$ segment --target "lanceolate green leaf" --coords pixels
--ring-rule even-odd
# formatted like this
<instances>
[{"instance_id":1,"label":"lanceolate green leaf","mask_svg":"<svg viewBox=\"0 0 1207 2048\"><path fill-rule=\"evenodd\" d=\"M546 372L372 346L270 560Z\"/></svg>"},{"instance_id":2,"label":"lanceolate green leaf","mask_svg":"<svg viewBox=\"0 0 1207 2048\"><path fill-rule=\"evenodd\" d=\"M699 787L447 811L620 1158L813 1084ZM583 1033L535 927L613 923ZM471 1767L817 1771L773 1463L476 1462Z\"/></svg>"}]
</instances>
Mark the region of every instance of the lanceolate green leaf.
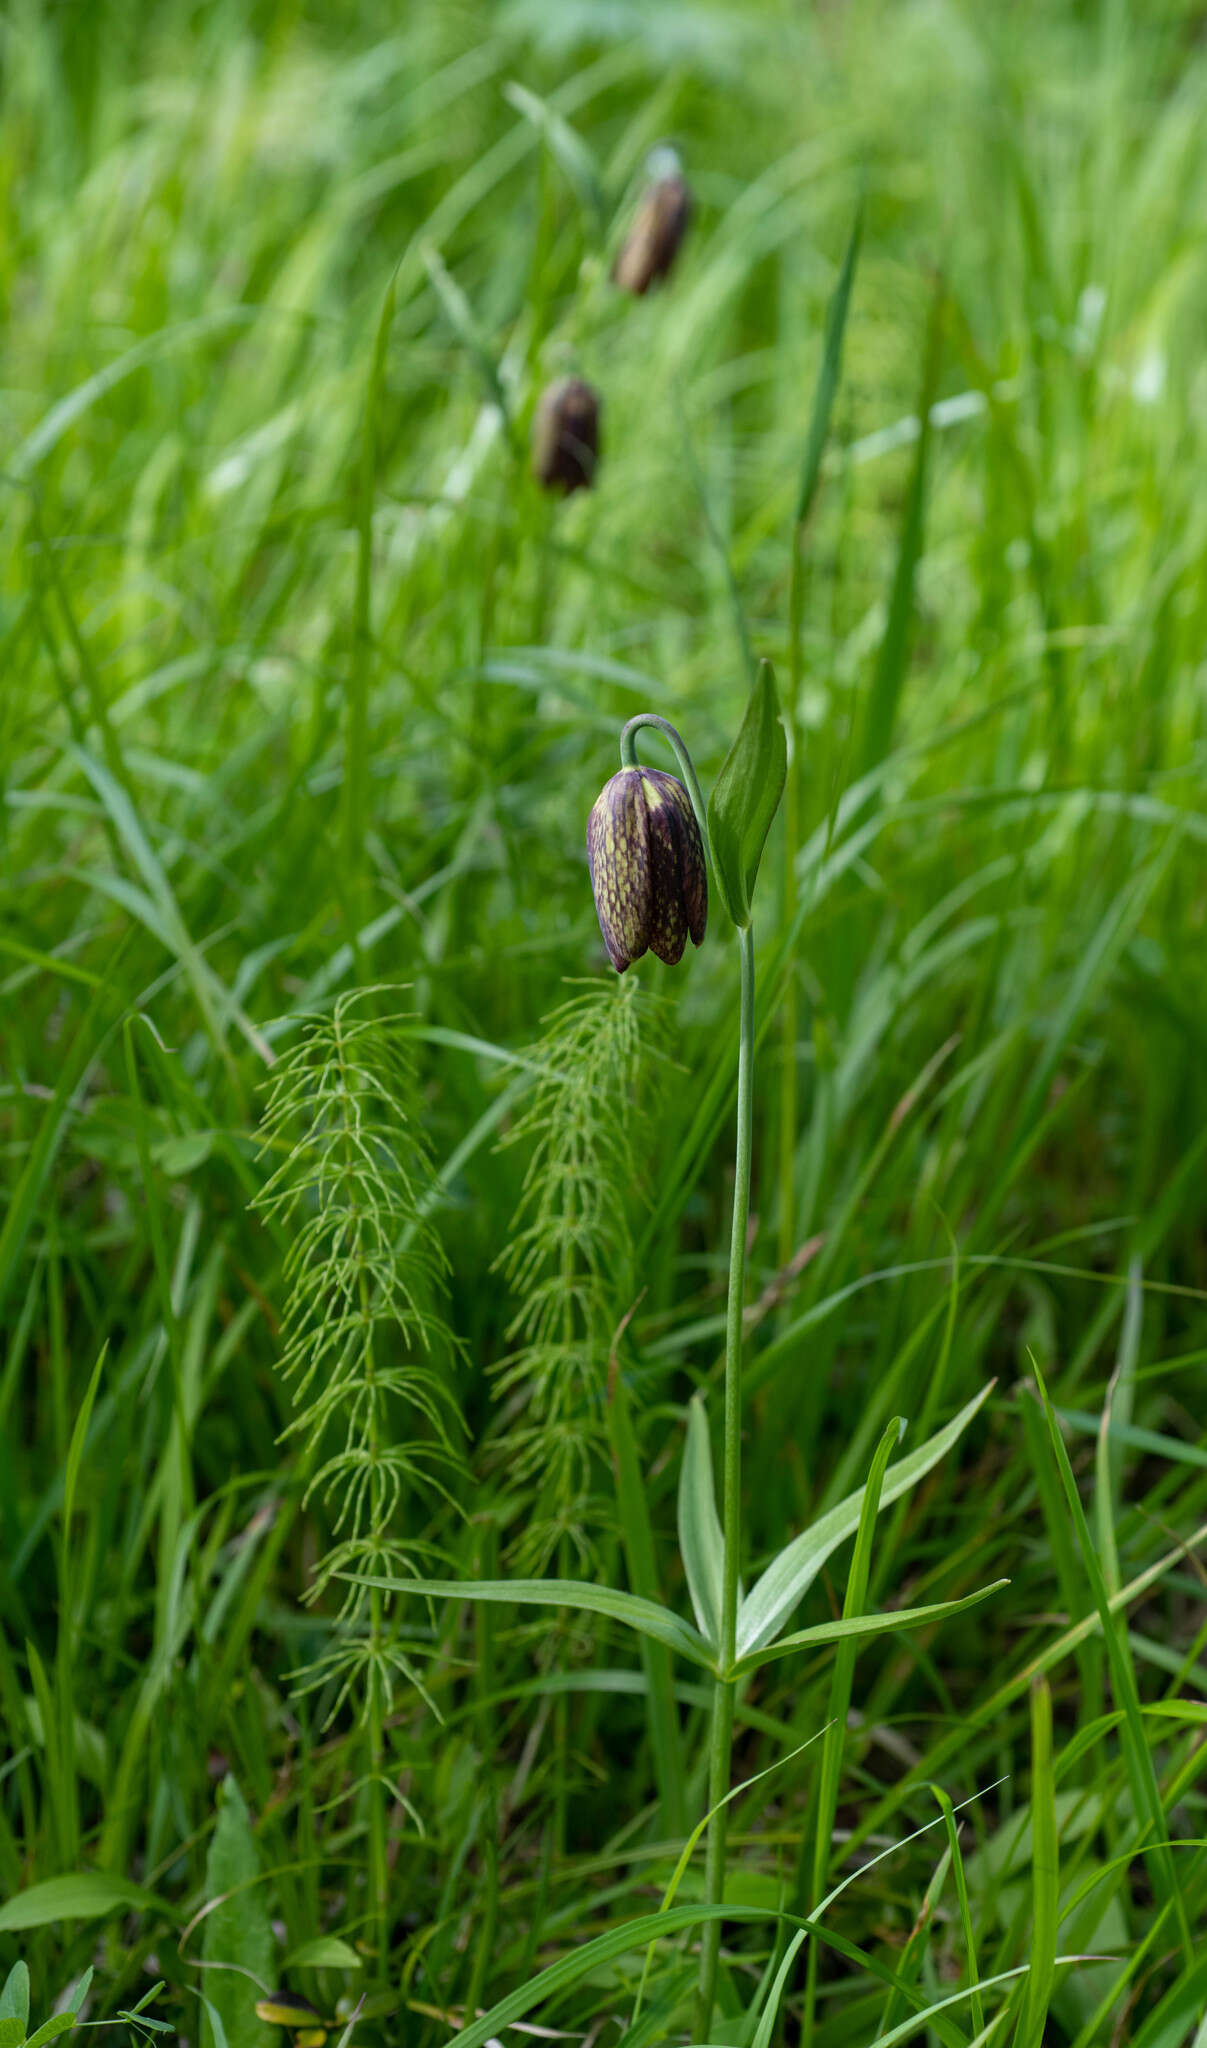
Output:
<instances>
[{"instance_id":1,"label":"lanceolate green leaf","mask_svg":"<svg viewBox=\"0 0 1207 2048\"><path fill-rule=\"evenodd\" d=\"M77 2019L77 2014L71 2010L50 2016L27 2040L24 2048L43 2048L51 2041L61 2035L74 2029Z\"/></svg>"},{"instance_id":2,"label":"lanceolate green leaf","mask_svg":"<svg viewBox=\"0 0 1207 2048\"><path fill-rule=\"evenodd\" d=\"M738 735L723 764L708 803L708 826L715 878L724 905L734 923L743 928L749 923L753 893L763 848L783 792L787 766L787 745L771 663L762 661Z\"/></svg>"},{"instance_id":3,"label":"lanceolate green leaf","mask_svg":"<svg viewBox=\"0 0 1207 2048\"><path fill-rule=\"evenodd\" d=\"M678 1498L678 1535L690 1595L699 1630L714 1653L720 1644L724 1565L724 1540L716 1505L711 1446L703 1397L695 1396L689 1406L687 1436L682 1462Z\"/></svg>"},{"instance_id":4,"label":"lanceolate green leaf","mask_svg":"<svg viewBox=\"0 0 1207 2048\"><path fill-rule=\"evenodd\" d=\"M303 1944L286 1956L282 1965L282 1973L292 1969L305 1968L332 1968L360 1970L363 1966L362 1958L349 1943L336 1935L329 1934L319 1936Z\"/></svg>"},{"instance_id":5,"label":"lanceolate green leaf","mask_svg":"<svg viewBox=\"0 0 1207 2048\"><path fill-rule=\"evenodd\" d=\"M228 1773L220 1788L217 1819L206 1862L206 1894L211 1907L203 1923L202 1943L205 1962L227 1966L207 1971L212 2006L219 2013L226 2048L271 2048L273 2033L255 2013L253 1997L248 1997L253 1983L267 1988L272 1981L275 1944L265 1886L260 1880L260 1855L248 1811L235 1777ZM203 2024L202 2042L220 2048L217 2029Z\"/></svg>"},{"instance_id":6,"label":"lanceolate green leaf","mask_svg":"<svg viewBox=\"0 0 1207 2048\"><path fill-rule=\"evenodd\" d=\"M583 1608L620 1622L667 1645L696 1664L711 1670L714 1664L707 1645L695 1629L674 1612L654 1602L608 1588L569 1580L547 1579L519 1579L507 1581L451 1581L407 1579L406 1590L429 1598L568 1608ZM398 1596L399 1580L370 1575L336 1574L368 1587L377 1586Z\"/></svg>"},{"instance_id":7,"label":"lanceolate green leaf","mask_svg":"<svg viewBox=\"0 0 1207 2048\"><path fill-rule=\"evenodd\" d=\"M742 1675L794 1651L866 1636L888 1633L937 1621L973 1607L1010 1582L1001 1578L961 1599L880 1613L843 1618L790 1634L766 1647L739 1658L736 1671Z\"/></svg>"},{"instance_id":8,"label":"lanceolate green leaf","mask_svg":"<svg viewBox=\"0 0 1207 2048\"><path fill-rule=\"evenodd\" d=\"M28 2024L30 2005L30 1984L28 1967L24 1960L19 1960L11 1967L0 1995L0 2020L15 2018L20 2021L23 2035Z\"/></svg>"},{"instance_id":9,"label":"lanceolate green leaf","mask_svg":"<svg viewBox=\"0 0 1207 2048\"><path fill-rule=\"evenodd\" d=\"M742 1603L738 1616L737 1651L740 1662L773 1641L829 1556L858 1526L863 1498L862 1488L851 1494L788 1545L770 1565ZM881 1492L881 1505L889 1505L924 1477L953 1446L992 1390L991 1381L943 1428L922 1445L888 1469Z\"/></svg>"}]
</instances>

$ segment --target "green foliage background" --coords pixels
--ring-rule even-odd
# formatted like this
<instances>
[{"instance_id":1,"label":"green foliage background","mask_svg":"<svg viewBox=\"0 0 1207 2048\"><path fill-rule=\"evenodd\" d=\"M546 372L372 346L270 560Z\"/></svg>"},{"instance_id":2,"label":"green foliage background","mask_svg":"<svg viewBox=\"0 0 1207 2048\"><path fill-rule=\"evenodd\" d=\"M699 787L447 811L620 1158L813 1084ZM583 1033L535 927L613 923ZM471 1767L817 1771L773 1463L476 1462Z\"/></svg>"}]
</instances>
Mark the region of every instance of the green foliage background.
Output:
<instances>
[{"instance_id":1,"label":"green foliage background","mask_svg":"<svg viewBox=\"0 0 1207 2048\"><path fill-rule=\"evenodd\" d=\"M826 313L862 189L867 210L830 445L803 541L799 937L788 947L783 822L769 840L755 919L763 971L745 1470L749 1568L862 1480L893 1414L918 1443L995 1374L998 1389L955 1455L876 1524L869 1603L916 1607L1010 1578L987 1606L859 1650L828 1876L856 1875L827 1917L848 1950L818 1952L814 2039L869 2042L923 2003L1039 1957L1060 1930L1055 1987L984 1994L1022 2041L1200 2043L1206 1974L1178 1937L1207 1904L1201 1781L1207 1333L1207 366L1207 54L1191 0L694 5L690 1L10 0L0 21L0 765L2 769L0 1377L0 1952L30 1960L36 2013L94 1962L90 2017L111 2017L165 1978L154 2011L192 2040L224 1907L200 1924L224 1775L247 1799L281 1978L327 2012L367 1991L359 2033L434 2042L564 1952L657 1906L703 1795L705 1689L587 1617L389 1603L390 1665L413 1671L378 1728L297 1673L339 1667L338 1592L304 1603L340 1536L280 1369L290 1311L289 1221L252 1203L289 1152L264 1123L271 1066L352 987L404 1034L425 1243L449 1290L429 1356L467 1426L440 1487L403 1490L387 1542L458 1577L539 1561L686 1605L673 1519L688 1396L702 1386L718 1422L737 959L719 909L700 955L608 980L587 887L582 830L626 716L648 707L681 725L707 788L739 722L754 654L788 678L793 517ZM831 1652L769 1666L739 1706L738 1776L783 1766L733 1805L731 1900L769 1915L808 1894L818 1760L834 1665ZM672 282L638 302L606 276L652 144L679 145L698 209ZM602 391L604 452L596 490L553 504L527 474L526 429L541 385L573 368ZM630 2011L641 1951L616 1956L535 2014L578 2034ZM1030 1380L1038 1364L1053 1394L1119 1635L1109 1647ZM727 1927L721 2039L737 2041L778 1932L772 1917ZM1140 1727L1175 1847L1176 1902L1150 1872L1133 1745ZM674 2034L689 1929L658 1945L652 2026ZM796 997L794 1145L782 1148L784 973ZM798 1626L841 1610L846 1553L808 1595ZM613 1476L621 1426L645 1475L636 1500ZM1040 1665L1052 1686L1051 1744L1027 1700ZM955 2004L930 2038L972 2041L974 2010ZM375 1855L390 1874L384 1929L366 1890ZM1120 1656L1145 1711L1121 1728ZM966 1810L950 1840L931 1783ZM918 395L935 398L919 470ZM1059 1888L1032 1854L1057 1839Z\"/></svg>"}]
</instances>

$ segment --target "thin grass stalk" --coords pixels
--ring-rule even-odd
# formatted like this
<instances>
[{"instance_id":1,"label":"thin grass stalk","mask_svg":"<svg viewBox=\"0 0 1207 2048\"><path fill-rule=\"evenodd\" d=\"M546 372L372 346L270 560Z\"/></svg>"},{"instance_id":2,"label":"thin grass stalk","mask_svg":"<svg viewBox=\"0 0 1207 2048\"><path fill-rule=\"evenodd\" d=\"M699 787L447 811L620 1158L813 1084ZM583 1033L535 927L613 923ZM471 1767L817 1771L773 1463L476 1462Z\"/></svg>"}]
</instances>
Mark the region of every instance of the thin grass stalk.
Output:
<instances>
[{"instance_id":1,"label":"thin grass stalk","mask_svg":"<svg viewBox=\"0 0 1207 2048\"><path fill-rule=\"evenodd\" d=\"M370 1592L369 1624L372 1649L369 1667L367 1734L369 1761L367 1792L369 1839L369 1920L370 1938L380 1970L385 1973L388 1956L388 1932L387 1909L388 1871L387 1822L384 1795L384 1720L382 1691L381 1642L384 1618L381 1590L374 1586ZM374 1355L367 1282L362 1273L359 1289L366 1330L366 1380L373 1381ZM376 1402L370 1408L369 1449L375 1461L380 1447Z\"/></svg>"},{"instance_id":2,"label":"thin grass stalk","mask_svg":"<svg viewBox=\"0 0 1207 2048\"><path fill-rule=\"evenodd\" d=\"M801 795L799 704L803 680L803 633L806 534L821 477L821 466L841 370L843 341L863 229L863 201L861 197L836 285L827 310L822 357L807 435L793 523L789 610L789 693L784 718L787 746L787 770L784 792L785 853L782 929L792 931L797 921L799 892L797 866L800 843ZM799 1091L796 1048L799 1017L798 981L791 960L783 995L779 1108L779 1217L778 1262L781 1269L787 1267L796 1248L795 1150Z\"/></svg>"},{"instance_id":3,"label":"thin grass stalk","mask_svg":"<svg viewBox=\"0 0 1207 2048\"><path fill-rule=\"evenodd\" d=\"M397 273L385 293L376 331L366 391L360 441L355 510L357 547L352 651L346 689L344 724L344 772L341 838L343 885L351 942L360 980L366 980L359 936L367 915L368 893L365 876L365 835L369 812L369 705L372 657L372 598L373 528L378 452L378 415L385 378L390 334L395 310Z\"/></svg>"}]
</instances>

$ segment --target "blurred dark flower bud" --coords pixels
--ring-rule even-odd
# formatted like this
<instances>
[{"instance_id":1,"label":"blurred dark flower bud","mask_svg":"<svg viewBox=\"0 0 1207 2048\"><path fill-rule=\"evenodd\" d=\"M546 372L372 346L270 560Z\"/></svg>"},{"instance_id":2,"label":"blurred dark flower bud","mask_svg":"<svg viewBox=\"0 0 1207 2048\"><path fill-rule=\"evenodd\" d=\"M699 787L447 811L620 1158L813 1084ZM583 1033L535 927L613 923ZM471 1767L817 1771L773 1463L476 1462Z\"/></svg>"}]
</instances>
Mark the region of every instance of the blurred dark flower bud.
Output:
<instances>
[{"instance_id":1,"label":"blurred dark flower bud","mask_svg":"<svg viewBox=\"0 0 1207 2048\"><path fill-rule=\"evenodd\" d=\"M669 274L691 217L692 203L689 187L678 170L658 178L644 193L635 220L613 266L612 279L620 288L643 296L651 285Z\"/></svg>"},{"instance_id":2,"label":"blurred dark flower bud","mask_svg":"<svg viewBox=\"0 0 1207 2048\"><path fill-rule=\"evenodd\" d=\"M621 973L648 950L670 966L681 960L688 935L697 947L703 941L707 919L707 872L700 830L685 786L671 774L644 768L625 768L610 779L591 810L587 831L588 862L601 933L612 964Z\"/></svg>"},{"instance_id":3,"label":"blurred dark flower bud","mask_svg":"<svg viewBox=\"0 0 1207 2048\"><path fill-rule=\"evenodd\" d=\"M532 463L534 475L548 489L559 489L566 493L592 485L599 454L599 398L593 387L578 377L565 377L546 388L537 404L532 433Z\"/></svg>"}]
</instances>

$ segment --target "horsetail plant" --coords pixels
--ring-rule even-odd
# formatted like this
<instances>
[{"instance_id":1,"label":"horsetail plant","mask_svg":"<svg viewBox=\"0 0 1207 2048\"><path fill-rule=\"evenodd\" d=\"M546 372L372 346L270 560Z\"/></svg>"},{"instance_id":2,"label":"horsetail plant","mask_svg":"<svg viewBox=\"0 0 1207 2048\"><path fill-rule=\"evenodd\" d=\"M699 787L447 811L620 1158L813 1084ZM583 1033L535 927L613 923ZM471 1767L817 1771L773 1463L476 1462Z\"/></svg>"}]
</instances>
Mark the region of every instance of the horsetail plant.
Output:
<instances>
[{"instance_id":1,"label":"horsetail plant","mask_svg":"<svg viewBox=\"0 0 1207 2048\"><path fill-rule=\"evenodd\" d=\"M505 1466L513 1501L522 1502L527 1515L508 1557L521 1570L544 1572L558 1555L575 1555L580 1570L597 1563L596 1538L608 1519L599 1478L608 1461L605 1372L612 1335L633 1296L632 1189L642 1184L642 1154L663 1058L663 1027L658 1005L632 982L615 988L593 979L575 988L545 1021L545 1030L532 1055L539 1077L503 1144L531 1149L507 1245L495 1264L518 1298L507 1333L511 1348L493 1371L502 1422L488 1449L491 1463Z\"/></svg>"},{"instance_id":2,"label":"horsetail plant","mask_svg":"<svg viewBox=\"0 0 1207 2048\"><path fill-rule=\"evenodd\" d=\"M413 1657L387 1612L387 1601L430 1555L405 1529L406 1496L448 1497L447 1478L460 1462L452 1434L461 1417L450 1388L436 1367L456 1349L445 1318L446 1259L430 1215L431 1166L420 1118L413 1060L400 1015L355 1015L355 1005L392 992L373 987L341 994L330 1015L305 1019L300 1039L276 1067L263 1123L264 1147L284 1154L256 1201L258 1208L295 1229L284 1269L289 1288L283 1319L281 1371L293 1394L295 1413L284 1434L302 1439L309 1476L304 1501L320 1494L333 1515L334 1537L305 1596L312 1603L337 1581L343 1594L328 1648L297 1677L303 1690L327 1688L329 1721L351 1696L366 1730L369 1765L363 1782L370 1839L370 1921L383 1958L387 1928L387 1800L401 1797L385 1772L384 1725L399 1678L423 1690Z\"/></svg>"}]
</instances>

